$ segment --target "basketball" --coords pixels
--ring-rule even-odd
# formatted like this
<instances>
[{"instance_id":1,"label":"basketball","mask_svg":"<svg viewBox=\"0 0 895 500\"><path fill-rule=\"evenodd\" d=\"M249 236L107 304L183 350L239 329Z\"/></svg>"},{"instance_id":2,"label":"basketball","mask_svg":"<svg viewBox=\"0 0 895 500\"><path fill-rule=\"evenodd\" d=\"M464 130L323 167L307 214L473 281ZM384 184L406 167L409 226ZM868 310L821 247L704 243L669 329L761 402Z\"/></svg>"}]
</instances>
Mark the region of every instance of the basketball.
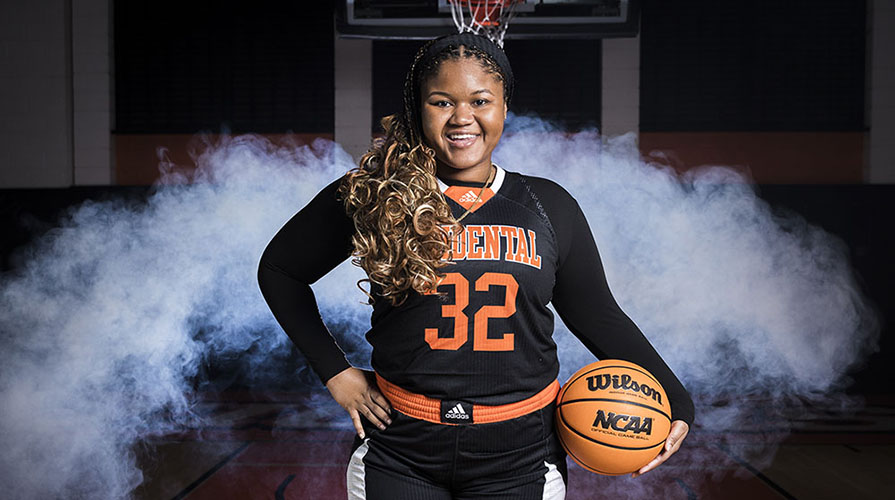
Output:
<instances>
[{"instance_id":1,"label":"basketball","mask_svg":"<svg viewBox=\"0 0 895 500\"><path fill-rule=\"evenodd\" d=\"M634 472L649 462L661 452L671 427L671 412L666 393L657 380L645 369L633 363L621 360L609 359L589 364L570 377L557 395L556 420L557 432L562 445L573 460L586 469L602 475L619 475Z\"/></svg>"}]
</instances>

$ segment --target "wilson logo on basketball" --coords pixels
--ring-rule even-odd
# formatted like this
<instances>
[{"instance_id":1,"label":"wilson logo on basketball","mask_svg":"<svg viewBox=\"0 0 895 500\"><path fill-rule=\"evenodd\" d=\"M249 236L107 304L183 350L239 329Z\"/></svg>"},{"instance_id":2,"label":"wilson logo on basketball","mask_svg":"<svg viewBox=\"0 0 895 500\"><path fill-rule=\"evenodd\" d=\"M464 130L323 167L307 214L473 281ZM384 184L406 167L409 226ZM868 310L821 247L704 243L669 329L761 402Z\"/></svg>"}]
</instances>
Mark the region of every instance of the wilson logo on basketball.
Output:
<instances>
[{"instance_id":1,"label":"wilson logo on basketball","mask_svg":"<svg viewBox=\"0 0 895 500\"><path fill-rule=\"evenodd\" d=\"M645 433L650 436L652 429L652 418L626 415L609 412L607 416L603 410L598 410L595 419L593 423L593 427L601 427L604 429L612 429L621 432L631 432L635 434Z\"/></svg>"},{"instance_id":2,"label":"wilson logo on basketball","mask_svg":"<svg viewBox=\"0 0 895 500\"><path fill-rule=\"evenodd\" d=\"M607 359L586 365L576 372L562 388L557 398L557 433L563 446L573 460L592 472L610 475L626 474L638 470L656 457L660 452L670 431L671 422L670 409L659 401L668 399L663 387L645 368L627 361L618 359Z\"/></svg>"},{"instance_id":3,"label":"wilson logo on basketball","mask_svg":"<svg viewBox=\"0 0 895 500\"><path fill-rule=\"evenodd\" d=\"M639 392L662 405L662 395L657 391L648 385L644 384L639 384L629 375L625 374L620 377L617 375L601 374L587 377L588 387L589 391L597 391L604 390L609 388L631 392Z\"/></svg>"}]
</instances>

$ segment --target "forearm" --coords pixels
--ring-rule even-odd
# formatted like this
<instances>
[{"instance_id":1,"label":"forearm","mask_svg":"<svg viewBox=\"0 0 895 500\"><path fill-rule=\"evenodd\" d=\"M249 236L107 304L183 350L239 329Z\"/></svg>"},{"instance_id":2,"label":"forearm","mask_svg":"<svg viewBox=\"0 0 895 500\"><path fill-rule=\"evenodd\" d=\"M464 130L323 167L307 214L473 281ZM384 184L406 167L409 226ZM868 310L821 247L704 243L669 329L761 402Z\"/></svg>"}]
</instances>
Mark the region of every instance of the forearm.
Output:
<instances>
[{"instance_id":1,"label":"forearm","mask_svg":"<svg viewBox=\"0 0 895 500\"><path fill-rule=\"evenodd\" d=\"M668 397L674 420L682 420L692 426L695 411L692 399L682 384L648 340L632 321L619 309L617 313L602 314L597 311L593 311L590 318L583 318L576 315L561 315L565 324L595 356L601 359L623 359L634 363L646 369L660 382Z\"/></svg>"},{"instance_id":2,"label":"forearm","mask_svg":"<svg viewBox=\"0 0 895 500\"><path fill-rule=\"evenodd\" d=\"M310 366L324 384L333 376L350 366L343 353L326 327L320 315L314 295L310 286L286 275L262 259L258 272L259 286L274 316L287 335L307 360Z\"/></svg>"},{"instance_id":3,"label":"forearm","mask_svg":"<svg viewBox=\"0 0 895 500\"><path fill-rule=\"evenodd\" d=\"M682 420L691 426L694 418L694 407L691 397L679 380L636 325L620 308L611 293L596 245L589 227L578 207L563 264L557 274L557 281L554 291L553 303L564 322L594 355L601 359L623 359L637 364L646 369L659 380L666 392L672 409L674 419Z\"/></svg>"},{"instance_id":4,"label":"forearm","mask_svg":"<svg viewBox=\"0 0 895 500\"><path fill-rule=\"evenodd\" d=\"M354 230L353 222L346 214L337 197L339 181L335 180L323 189L317 196L287 222L270 241L260 260L258 271L259 287L272 312L286 334L307 359L311 367L324 383L349 366L344 354L326 327L320 315L311 285L347 258L351 252L351 236Z\"/></svg>"}]
</instances>

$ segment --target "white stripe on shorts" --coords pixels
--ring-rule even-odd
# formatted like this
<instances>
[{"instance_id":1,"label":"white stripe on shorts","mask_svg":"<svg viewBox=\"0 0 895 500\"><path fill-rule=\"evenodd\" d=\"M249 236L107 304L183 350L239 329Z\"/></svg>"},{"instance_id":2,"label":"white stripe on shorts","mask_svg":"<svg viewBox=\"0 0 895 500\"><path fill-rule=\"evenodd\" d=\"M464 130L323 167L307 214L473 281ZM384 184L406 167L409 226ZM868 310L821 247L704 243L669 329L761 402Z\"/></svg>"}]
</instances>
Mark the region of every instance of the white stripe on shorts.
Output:
<instances>
[{"instance_id":1,"label":"white stripe on shorts","mask_svg":"<svg viewBox=\"0 0 895 500\"><path fill-rule=\"evenodd\" d=\"M368 439L366 439L362 445L358 447L352 455L349 462L347 470L347 495L349 500L366 500L365 487L365 466L363 460L369 448Z\"/></svg>"},{"instance_id":2,"label":"white stripe on shorts","mask_svg":"<svg viewBox=\"0 0 895 500\"><path fill-rule=\"evenodd\" d=\"M545 500L564 500L565 496L565 484L562 475L558 470L556 466L545 461L544 464L548 469L548 471L545 475L545 480L542 499Z\"/></svg>"}]
</instances>

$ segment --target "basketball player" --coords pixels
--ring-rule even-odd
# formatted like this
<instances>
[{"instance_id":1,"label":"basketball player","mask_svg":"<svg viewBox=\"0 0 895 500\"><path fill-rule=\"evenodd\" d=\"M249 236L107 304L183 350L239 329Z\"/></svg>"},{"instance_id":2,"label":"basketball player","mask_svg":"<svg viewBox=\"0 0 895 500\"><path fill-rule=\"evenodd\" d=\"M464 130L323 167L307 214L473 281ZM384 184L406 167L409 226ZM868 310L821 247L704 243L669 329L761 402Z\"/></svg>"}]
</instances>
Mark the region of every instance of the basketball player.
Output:
<instances>
[{"instance_id":1,"label":"basketball player","mask_svg":"<svg viewBox=\"0 0 895 500\"><path fill-rule=\"evenodd\" d=\"M564 499L566 474L565 457L554 431L554 400L559 386L550 302L570 329L597 358L621 358L641 365L657 377L669 395L674 421L663 453L634 475L653 469L677 451L695 417L691 397L632 321L622 312L611 295L592 234L577 202L562 188L551 181L511 172L491 163L491 155L500 138L514 85L512 70L502 49L486 38L466 33L431 40L419 50L405 80L403 113L382 119L386 135L362 158L359 167L325 188L278 232L264 252L259 269L260 287L276 318L337 401L350 415L358 434L348 468L349 498L396 499L506 498L511 499ZM367 272L373 326L365 335L371 346L374 375L351 367L321 320L310 285L349 256Z\"/></svg>"}]
</instances>

